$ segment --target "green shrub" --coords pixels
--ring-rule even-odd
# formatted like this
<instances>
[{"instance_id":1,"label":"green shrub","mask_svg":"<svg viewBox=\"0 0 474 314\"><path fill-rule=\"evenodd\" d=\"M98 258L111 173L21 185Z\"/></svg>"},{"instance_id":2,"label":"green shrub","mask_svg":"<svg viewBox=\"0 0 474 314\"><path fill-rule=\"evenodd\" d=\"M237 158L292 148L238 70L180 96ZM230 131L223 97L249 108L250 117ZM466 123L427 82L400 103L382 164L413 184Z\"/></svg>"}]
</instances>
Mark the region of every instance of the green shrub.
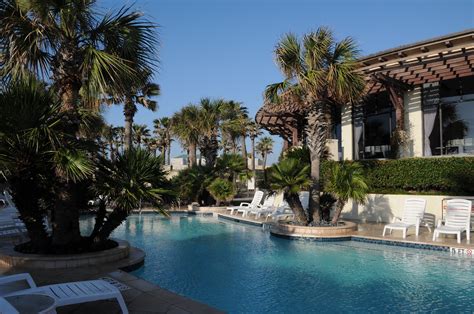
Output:
<instances>
[{"instance_id":1,"label":"green shrub","mask_svg":"<svg viewBox=\"0 0 474 314\"><path fill-rule=\"evenodd\" d=\"M370 188L370 193L397 194L413 193L420 194L440 194L463 195L474 195L474 157L447 157L445 158L412 158L393 160L368 160L358 161L364 168L364 173ZM328 180L330 169L330 164L335 161L326 161L322 163L322 178L323 184Z\"/></svg>"},{"instance_id":2,"label":"green shrub","mask_svg":"<svg viewBox=\"0 0 474 314\"><path fill-rule=\"evenodd\" d=\"M233 184L233 183L226 179L218 178L215 179L215 180L211 182L207 189L212 196L216 201L216 205L219 206L221 201L231 201L235 194L235 188Z\"/></svg>"}]
</instances>

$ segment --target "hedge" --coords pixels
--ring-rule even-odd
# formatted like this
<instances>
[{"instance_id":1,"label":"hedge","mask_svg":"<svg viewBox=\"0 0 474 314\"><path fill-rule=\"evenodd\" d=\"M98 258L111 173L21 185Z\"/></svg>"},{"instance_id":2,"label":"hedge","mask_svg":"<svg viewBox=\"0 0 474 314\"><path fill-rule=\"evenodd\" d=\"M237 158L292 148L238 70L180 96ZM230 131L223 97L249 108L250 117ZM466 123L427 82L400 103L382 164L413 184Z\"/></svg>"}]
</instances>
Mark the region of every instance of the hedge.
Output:
<instances>
[{"instance_id":1,"label":"hedge","mask_svg":"<svg viewBox=\"0 0 474 314\"><path fill-rule=\"evenodd\" d=\"M474 157L449 157L443 158L412 158L393 160L368 160L358 161L364 168L370 189L371 193L396 194L414 193L419 194L426 194L463 195L467 196L474 195ZM324 187L324 182L329 174L330 164L335 161L324 161L322 165L321 173Z\"/></svg>"}]
</instances>

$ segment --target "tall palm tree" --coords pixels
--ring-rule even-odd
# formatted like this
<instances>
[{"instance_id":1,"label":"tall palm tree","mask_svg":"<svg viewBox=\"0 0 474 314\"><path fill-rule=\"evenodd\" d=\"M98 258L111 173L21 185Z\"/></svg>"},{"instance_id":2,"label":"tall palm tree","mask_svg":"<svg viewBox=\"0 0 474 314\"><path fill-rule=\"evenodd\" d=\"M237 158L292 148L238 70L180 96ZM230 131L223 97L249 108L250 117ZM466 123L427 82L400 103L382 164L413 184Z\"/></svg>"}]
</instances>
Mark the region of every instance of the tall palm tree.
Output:
<instances>
[{"instance_id":1,"label":"tall palm tree","mask_svg":"<svg viewBox=\"0 0 474 314\"><path fill-rule=\"evenodd\" d=\"M141 143L142 144L144 139L150 137L150 131L146 125L136 124L134 124L133 127L133 132L134 142L136 143L137 147L141 147Z\"/></svg>"},{"instance_id":2,"label":"tall palm tree","mask_svg":"<svg viewBox=\"0 0 474 314\"><path fill-rule=\"evenodd\" d=\"M80 117L79 106L96 104L99 96L112 91L125 90L131 83L141 78L140 72L133 66L135 61L121 57L117 48L126 47L135 53L135 60L153 60L156 55L156 42L155 25L144 19L141 13L131 11L129 6L114 12L101 15L94 1L72 0L57 1L17 0L5 0L0 2L0 55L2 54L1 75L13 80L24 77L32 73L50 80L57 92L61 103L60 109L64 114L68 125L66 129L72 137L79 133ZM55 171L59 189L54 209L55 224L58 227L53 230L53 244L65 247L77 245L81 240L79 228L79 214L71 196L75 184L57 167ZM64 141L63 146L74 144Z\"/></svg>"},{"instance_id":3,"label":"tall palm tree","mask_svg":"<svg viewBox=\"0 0 474 314\"><path fill-rule=\"evenodd\" d=\"M188 159L190 167L196 166L197 162L197 146L199 142L200 131L199 110L198 106L192 105L187 105L178 112L173 115L171 125L172 123L172 133L179 139L183 146L187 148L188 154Z\"/></svg>"},{"instance_id":4,"label":"tall palm tree","mask_svg":"<svg viewBox=\"0 0 474 314\"><path fill-rule=\"evenodd\" d=\"M160 95L160 88L158 84L151 82L151 72L145 70L143 75L124 91L124 93L119 92L114 95L114 103L124 103L125 130L124 135L124 149L128 151L133 143L133 123L135 114L138 110L137 105L138 104L152 111L157 110L157 102L151 99L152 97Z\"/></svg>"},{"instance_id":5,"label":"tall palm tree","mask_svg":"<svg viewBox=\"0 0 474 314\"><path fill-rule=\"evenodd\" d=\"M167 117L161 117L163 118L153 120L154 126L154 132L159 139L159 147L161 147L165 163L169 165L171 163L170 159L171 151L171 144L172 140L171 133L171 119Z\"/></svg>"},{"instance_id":6,"label":"tall palm tree","mask_svg":"<svg viewBox=\"0 0 474 314\"><path fill-rule=\"evenodd\" d=\"M363 169L361 165L357 163L352 163L345 161L341 163L334 163L331 169L331 174L326 185L326 191L330 193L336 200L336 210L331 222L333 225L337 224L343 209L348 200L351 199L359 203L364 204L368 193L368 186L363 173Z\"/></svg>"},{"instance_id":7,"label":"tall palm tree","mask_svg":"<svg viewBox=\"0 0 474 314\"><path fill-rule=\"evenodd\" d=\"M209 98L204 98L200 100L199 107L200 134L199 141L199 147L202 157L204 157L206 161L206 165L212 166L215 164L219 148L218 138L222 112L222 108L224 105L224 101L219 99L217 100L212 100Z\"/></svg>"},{"instance_id":8,"label":"tall palm tree","mask_svg":"<svg viewBox=\"0 0 474 314\"><path fill-rule=\"evenodd\" d=\"M273 146L274 142L272 138L270 137L262 137L259 141L256 146L256 151L262 156L263 162L263 168L265 172L267 160L268 155L272 153L273 151Z\"/></svg>"},{"instance_id":9,"label":"tall palm tree","mask_svg":"<svg viewBox=\"0 0 474 314\"><path fill-rule=\"evenodd\" d=\"M315 221L319 223L321 215L319 200L320 196L320 159L325 149L325 144L330 132L331 118L331 105L347 105L358 101L362 95L365 85L362 75L355 72L357 64L358 49L353 39L349 37L337 42L334 37L332 31L325 27L321 27L315 32L310 32L300 39L294 34L286 34L277 45L275 49L275 59L286 80L267 86L265 96L267 100L277 102L281 93L292 93L299 96L308 105L309 109L306 119L307 123L306 135L311 157L311 171L312 185L310 191L311 196L309 208Z\"/></svg>"},{"instance_id":10,"label":"tall palm tree","mask_svg":"<svg viewBox=\"0 0 474 314\"><path fill-rule=\"evenodd\" d=\"M255 151L255 142L256 138L262 134L261 128L260 127L257 123L253 122L251 122L248 126L248 132L251 142L251 156L252 160L251 169L253 173L254 178L256 175L255 170L256 172L255 161L256 156Z\"/></svg>"},{"instance_id":11,"label":"tall palm tree","mask_svg":"<svg viewBox=\"0 0 474 314\"><path fill-rule=\"evenodd\" d=\"M279 163L273 165L270 170L271 189L284 193L284 197L295 215L296 221L300 224L305 225L308 223L308 219L301 203L298 193L310 186L311 182L308 176L309 172L309 165L301 166L301 162L299 160L291 158L282 159Z\"/></svg>"},{"instance_id":12,"label":"tall palm tree","mask_svg":"<svg viewBox=\"0 0 474 314\"><path fill-rule=\"evenodd\" d=\"M246 159L246 147L245 138L242 140L244 133L246 136L246 125L248 122L248 109L239 102L231 101L225 101L221 108L221 114L222 120L221 129L224 151L225 152L230 145L233 154L237 153L239 140L241 140L242 149L242 153Z\"/></svg>"}]
</instances>

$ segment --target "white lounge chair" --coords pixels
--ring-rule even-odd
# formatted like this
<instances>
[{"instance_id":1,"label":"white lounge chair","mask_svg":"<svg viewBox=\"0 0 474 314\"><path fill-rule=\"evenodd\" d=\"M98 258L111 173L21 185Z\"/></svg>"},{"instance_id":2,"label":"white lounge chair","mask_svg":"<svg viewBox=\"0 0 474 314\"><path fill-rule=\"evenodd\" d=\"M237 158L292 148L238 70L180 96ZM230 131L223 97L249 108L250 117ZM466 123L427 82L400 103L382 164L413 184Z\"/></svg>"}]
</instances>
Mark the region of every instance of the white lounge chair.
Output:
<instances>
[{"instance_id":1,"label":"white lounge chair","mask_svg":"<svg viewBox=\"0 0 474 314\"><path fill-rule=\"evenodd\" d=\"M253 209L248 212L248 215L253 214L255 215L255 218L260 218L261 215L266 213L270 213L274 211L275 204L278 200L278 205L282 200L282 196L280 199L278 194L277 196L274 195L268 195L265 199L262 205L257 205L257 208Z\"/></svg>"},{"instance_id":2,"label":"white lounge chair","mask_svg":"<svg viewBox=\"0 0 474 314\"><path fill-rule=\"evenodd\" d=\"M261 202L264 195L264 191L256 191L252 200L251 203L246 202L242 202L239 206L227 207L227 210L231 210L230 214L233 215L235 210L237 213L242 212L244 217L248 211L252 209L256 209L257 207Z\"/></svg>"},{"instance_id":3,"label":"white lounge chair","mask_svg":"<svg viewBox=\"0 0 474 314\"><path fill-rule=\"evenodd\" d=\"M433 238L434 242L439 236L439 234L457 234L457 243L461 243L461 236L462 232L466 232L467 242L470 242L470 230L472 203L471 201L463 199L455 199L447 201L446 217L444 219L444 225L442 220L439 220L437 227L434 231Z\"/></svg>"},{"instance_id":4,"label":"white lounge chair","mask_svg":"<svg viewBox=\"0 0 474 314\"><path fill-rule=\"evenodd\" d=\"M285 200L283 200L278 207L275 208L275 210L267 215L266 219L270 218L270 219L275 221L287 219L294 219L294 214L289 205Z\"/></svg>"},{"instance_id":5,"label":"white lounge chair","mask_svg":"<svg viewBox=\"0 0 474 314\"><path fill-rule=\"evenodd\" d=\"M383 232L384 237L388 228L391 234L393 230L402 230L403 234L403 238L407 238L406 237L407 232L410 227L415 227L417 237L419 234L419 228L424 216L424 213L426 204L426 200L418 198L410 198L405 200L405 204L403 216L401 219L398 217L394 217L393 222L385 226Z\"/></svg>"},{"instance_id":6,"label":"white lounge chair","mask_svg":"<svg viewBox=\"0 0 474 314\"><path fill-rule=\"evenodd\" d=\"M72 282L49 285L37 287L31 276L27 273L13 275L0 277L0 284L3 284L25 280L29 284L30 288L3 295L2 297L16 295L39 293L46 294L54 298L58 307L75 304L112 299L116 299L120 306L122 313L127 314L128 310L120 291L115 287L109 283L103 280L96 280Z\"/></svg>"}]
</instances>

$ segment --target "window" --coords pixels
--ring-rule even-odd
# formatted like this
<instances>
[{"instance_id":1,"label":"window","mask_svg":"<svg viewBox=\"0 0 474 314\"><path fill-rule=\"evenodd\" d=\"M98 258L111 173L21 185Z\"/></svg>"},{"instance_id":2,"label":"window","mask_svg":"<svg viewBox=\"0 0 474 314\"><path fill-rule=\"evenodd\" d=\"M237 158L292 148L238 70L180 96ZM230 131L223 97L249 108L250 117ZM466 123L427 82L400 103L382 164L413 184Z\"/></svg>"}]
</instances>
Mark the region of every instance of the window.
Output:
<instances>
[{"instance_id":1,"label":"window","mask_svg":"<svg viewBox=\"0 0 474 314\"><path fill-rule=\"evenodd\" d=\"M353 113L354 125L354 135L356 153L355 155L360 159L387 158L391 156L391 138L395 125L395 113L387 92L382 92L367 96L362 105L355 108Z\"/></svg>"},{"instance_id":2,"label":"window","mask_svg":"<svg viewBox=\"0 0 474 314\"><path fill-rule=\"evenodd\" d=\"M424 97L423 111L424 115L424 142L425 140L424 153L425 156L447 155L454 155L465 154L474 155L474 78L460 79L452 80L441 83L438 88L439 97L434 97L435 101L431 101L426 97ZM433 96L433 90L429 91ZM429 93L424 91L425 94Z\"/></svg>"}]
</instances>

